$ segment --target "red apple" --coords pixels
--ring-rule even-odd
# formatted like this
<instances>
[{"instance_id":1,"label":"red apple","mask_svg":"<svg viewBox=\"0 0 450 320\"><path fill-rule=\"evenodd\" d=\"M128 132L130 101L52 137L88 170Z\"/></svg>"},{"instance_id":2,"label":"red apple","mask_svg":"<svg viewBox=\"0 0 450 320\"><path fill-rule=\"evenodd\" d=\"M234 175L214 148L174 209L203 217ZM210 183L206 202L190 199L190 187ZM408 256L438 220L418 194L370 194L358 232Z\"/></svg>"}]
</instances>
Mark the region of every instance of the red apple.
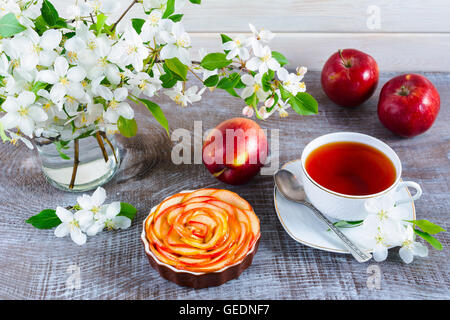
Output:
<instances>
[{"instance_id":1,"label":"red apple","mask_svg":"<svg viewBox=\"0 0 450 320\"><path fill-rule=\"evenodd\" d=\"M217 127L213 129L205 140L203 147L203 162L211 174L218 179L223 182L234 185L239 185L247 182L258 173L265 162L267 157L268 149L267 139L264 132L257 123L252 120L245 118L233 118L220 123Z\"/></svg>"},{"instance_id":2,"label":"red apple","mask_svg":"<svg viewBox=\"0 0 450 320\"><path fill-rule=\"evenodd\" d=\"M396 134L405 137L412 137L421 134L430 128L434 122L440 109L440 95L432 83L424 76L417 74L404 74L396 77L388 81L381 90L378 105L378 115L381 122L390 130Z\"/></svg>"},{"instance_id":3,"label":"red apple","mask_svg":"<svg viewBox=\"0 0 450 320\"><path fill-rule=\"evenodd\" d=\"M376 61L369 55L363 52L353 49L343 49L333 54L327 61L322 69L321 80L322 87L327 96L334 102L340 106L351 107L358 106L371 97L377 87L379 76L379 71Z\"/></svg>"}]
</instances>

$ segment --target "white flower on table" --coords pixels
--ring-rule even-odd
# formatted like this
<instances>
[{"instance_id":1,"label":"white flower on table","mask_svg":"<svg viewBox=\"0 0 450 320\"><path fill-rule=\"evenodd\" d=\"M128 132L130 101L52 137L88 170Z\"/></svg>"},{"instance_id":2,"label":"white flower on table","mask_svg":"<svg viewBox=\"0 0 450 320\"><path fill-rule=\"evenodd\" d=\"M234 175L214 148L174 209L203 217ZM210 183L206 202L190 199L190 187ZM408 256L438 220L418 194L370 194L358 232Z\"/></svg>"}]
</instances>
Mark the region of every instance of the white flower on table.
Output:
<instances>
[{"instance_id":1,"label":"white flower on table","mask_svg":"<svg viewBox=\"0 0 450 320\"><path fill-rule=\"evenodd\" d=\"M82 231L92 224L92 220L93 216L92 212L88 211L78 211L73 213L66 209L62 207L57 207L56 214L62 223L55 229L54 233L56 237L64 237L70 233L71 238L76 244L81 245L85 244L86 240L86 234Z\"/></svg>"},{"instance_id":2,"label":"white flower on table","mask_svg":"<svg viewBox=\"0 0 450 320\"><path fill-rule=\"evenodd\" d=\"M261 83L262 77L263 74L259 73L254 77L248 74L242 75L241 80L246 86L241 93L241 98L245 99L253 95L254 94L256 94L259 100L263 100L267 97L267 93L264 91Z\"/></svg>"},{"instance_id":3,"label":"white flower on table","mask_svg":"<svg viewBox=\"0 0 450 320\"><path fill-rule=\"evenodd\" d=\"M231 41L226 42L221 46L225 50L229 50L228 54L227 54L226 58L230 60L236 57L237 55L241 59L245 61L249 59L250 56L247 47L249 44L249 40L243 35L238 35Z\"/></svg>"},{"instance_id":4,"label":"white flower on table","mask_svg":"<svg viewBox=\"0 0 450 320\"><path fill-rule=\"evenodd\" d=\"M124 216L118 216L121 210L121 206L120 202L114 202L110 204L103 206L102 210L97 214L95 218L95 222L88 228L86 232L88 236L92 236L103 230L105 227L110 230L115 229L124 229L128 228L131 224L131 220Z\"/></svg>"},{"instance_id":5,"label":"white flower on table","mask_svg":"<svg viewBox=\"0 0 450 320\"><path fill-rule=\"evenodd\" d=\"M424 245L420 243L415 241L415 237L413 228L410 224L406 226L402 226L399 234L401 247L399 251L400 256L404 262L410 264L413 260L414 256L426 257L428 254L428 248Z\"/></svg>"},{"instance_id":6,"label":"white flower on table","mask_svg":"<svg viewBox=\"0 0 450 320\"><path fill-rule=\"evenodd\" d=\"M180 22L172 24L171 32L162 32L161 37L166 43L162 49L160 53L160 58L164 60L166 59L177 58L186 65L191 65L189 49L191 44L190 36L185 30L183 26Z\"/></svg>"},{"instance_id":7,"label":"white flower on table","mask_svg":"<svg viewBox=\"0 0 450 320\"><path fill-rule=\"evenodd\" d=\"M104 118L108 121L112 123L116 123L120 116L121 116L127 119L132 119L134 116L134 111L131 107L126 101L128 94L128 89L121 87L123 88L117 88L113 93L113 98L107 102L107 109L104 113Z\"/></svg>"},{"instance_id":8,"label":"white flower on table","mask_svg":"<svg viewBox=\"0 0 450 320\"><path fill-rule=\"evenodd\" d=\"M96 216L101 210L103 204L106 199L106 191L102 187L98 187L92 195L92 196L85 194L82 195L77 198L77 202L81 209L80 211L87 211L91 212L94 216L94 219Z\"/></svg>"},{"instance_id":9,"label":"white flower on table","mask_svg":"<svg viewBox=\"0 0 450 320\"><path fill-rule=\"evenodd\" d=\"M38 78L39 80L53 85L50 91L51 100L56 103L60 103L63 98L67 94L77 99L81 99L85 94L81 81L86 77L86 72L81 66L76 66L69 69L69 65L66 58L60 56L55 59L53 70L43 70L38 73Z\"/></svg>"},{"instance_id":10,"label":"white flower on table","mask_svg":"<svg viewBox=\"0 0 450 320\"><path fill-rule=\"evenodd\" d=\"M2 109L7 112L0 120L2 122L4 129L10 129L16 127L24 134L30 137L32 137L36 122L41 122L47 120L48 117L44 110L39 106L35 104L36 95L29 91L23 91L17 97L9 96L6 98L2 105Z\"/></svg>"},{"instance_id":11,"label":"white flower on table","mask_svg":"<svg viewBox=\"0 0 450 320\"><path fill-rule=\"evenodd\" d=\"M254 56L247 61L246 66L249 70L254 71L258 71L263 74L269 70L277 71L280 67L279 63L276 59L272 57L272 53L269 46L263 46L258 43L253 45Z\"/></svg>"}]
</instances>

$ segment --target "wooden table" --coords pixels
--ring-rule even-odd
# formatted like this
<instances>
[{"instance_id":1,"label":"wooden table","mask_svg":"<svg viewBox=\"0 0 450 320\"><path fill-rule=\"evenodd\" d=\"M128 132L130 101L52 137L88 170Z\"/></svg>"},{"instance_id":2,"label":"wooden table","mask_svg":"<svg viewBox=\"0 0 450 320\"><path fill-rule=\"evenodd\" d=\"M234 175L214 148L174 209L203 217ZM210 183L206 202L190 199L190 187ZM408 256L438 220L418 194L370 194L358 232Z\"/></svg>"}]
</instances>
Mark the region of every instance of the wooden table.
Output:
<instances>
[{"instance_id":1,"label":"wooden table","mask_svg":"<svg viewBox=\"0 0 450 320\"><path fill-rule=\"evenodd\" d=\"M393 249L386 262L359 264L349 255L330 253L310 248L293 241L283 229L274 211L273 198L273 181L271 176L258 176L247 185L235 187L225 185L213 178L202 165L175 165L170 161L171 143L164 131L146 110L136 106L139 134L131 139L121 138L123 162L117 176L104 186L108 195L108 201L119 200L134 204L138 209L138 213L130 228L122 231L104 232L88 239L87 244L79 248L69 238L59 239L54 237L53 231L35 229L23 221L43 209L72 204L76 201L77 194L65 193L55 189L46 182L35 155L23 146L0 145L0 298L14 299L449 299L449 237L447 232L438 236L444 247L443 251L430 250L429 257L416 259L411 265L403 264L398 255L398 249ZM140 240L141 225L149 210L166 196L181 190L202 187L228 188L240 194L252 204L261 221L262 240L252 266L238 278L219 287L197 290L180 287L163 279L149 265ZM276 115L260 125L269 130L280 129L280 164L299 157L306 143L322 134L339 131L356 131L372 135L391 145L403 161L403 177L421 184L424 194L416 204L417 216L434 221L448 230L450 175L450 74L426 74L441 93L441 111L435 124L426 134L412 139L402 139L395 136L381 125L376 114L377 92L367 103L356 109L345 109L333 105L321 91L319 73L308 73L306 80L308 89L319 101L319 115L304 117L293 114L282 120ZM193 129L195 120L203 120L203 130L211 128L226 119L241 115L242 102L221 91L207 92L201 102L183 109L173 103L164 95L157 99L169 120L172 129L178 128ZM369 289L366 282L370 274L369 265L378 265L381 271L381 289ZM81 279L80 288L70 289L71 279L79 266ZM395 74L381 74L380 87Z\"/></svg>"}]
</instances>

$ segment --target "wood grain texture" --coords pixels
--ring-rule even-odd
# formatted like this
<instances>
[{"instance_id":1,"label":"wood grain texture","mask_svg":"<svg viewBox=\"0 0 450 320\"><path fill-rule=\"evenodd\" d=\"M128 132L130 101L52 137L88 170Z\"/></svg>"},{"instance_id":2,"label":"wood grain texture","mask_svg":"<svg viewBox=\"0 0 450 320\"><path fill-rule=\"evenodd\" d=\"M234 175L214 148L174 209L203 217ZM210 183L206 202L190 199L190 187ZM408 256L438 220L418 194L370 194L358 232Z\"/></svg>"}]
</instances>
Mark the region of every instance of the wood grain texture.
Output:
<instances>
[{"instance_id":1,"label":"wood grain texture","mask_svg":"<svg viewBox=\"0 0 450 320\"><path fill-rule=\"evenodd\" d=\"M300 1L288 0L204 0L200 6L189 3L180 11L184 13L183 23L191 36L194 50L204 46L210 52L220 50L220 32L229 34L249 32L248 23L252 23L259 28L266 28L278 34L270 46L286 55L293 65L306 65L311 70L320 70L328 57L339 49L354 48L367 52L375 57L383 71L388 72L413 71L450 72L450 61L447 56L450 51L450 26L448 19L450 12L450 2L446 0L412 0L408 1L396 0L321 0L304 0ZM52 0L63 16L69 4L73 4L74 0ZM132 8L123 21L137 17L144 17L142 8L137 5ZM122 8L126 8L132 0L119 0ZM379 14L379 24L373 22L373 16ZM117 19L112 15L111 22Z\"/></svg>"},{"instance_id":2,"label":"wood grain texture","mask_svg":"<svg viewBox=\"0 0 450 320\"><path fill-rule=\"evenodd\" d=\"M0 299L267 299L450 299L449 252L450 239L447 232L437 236L444 246L444 251L430 250L430 257L417 259L410 265L403 264L398 256L398 249L393 249L385 262L377 264L382 272L380 291L367 288L367 267L375 262L359 264L349 255L324 252L301 245L290 238L277 219L273 203L273 181L271 176L258 176L247 185L231 187L221 183L212 177L202 165L173 165L170 158L171 142L164 131L143 107L135 107L140 134L130 139L120 138L123 160L120 170L114 179L105 185L109 201L119 200L134 204L139 210L130 228L122 231L105 232L89 238L86 245L79 247L68 238L56 239L52 230L38 230L23 222L44 208L73 204L77 195L56 190L45 181L35 155L23 146L17 147L7 144L0 144ZM167 196L182 190L204 187L228 188L249 200L261 221L261 243L252 265L240 277L219 287L197 290L180 287L163 279L149 265L140 238L142 223L151 208ZM434 221L448 230L450 175L450 74L439 73L425 74L436 86L442 97L441 111L435 125L426 133L413 139L402 139L393 135L379 123L376 113L377 92L368 102L356 109L345 109L333 105L322 92L318 73L308 73L306 77L309 92L318 99L320 111L317 116L303 117L292 114L286 120L275 117L260 123L263 128L280 130L280 164L299 157L304 146L312 139L326 133L338 131L356 131L372 135L386 142L397 152L403 163L403 178L421 183L424 193L416 204L417 216ZM207 92L203 100L193 106L181 109L164 96L157 99L167 116L172 130L178 128L193 129L195 120L202 120L204 131L224 120L241 114L242 102L221 91ZM81 268L81 289L68 289L66 282L71 274L67 270L72 264ZM381 85L396 74L381 74Z\"/></svg>"},{"instance_id":3,"label":"wood grain texture","mask_svg":"<svg viewBox=\"0 0 450 320\"><path fill-rule=\"evenodd\" d=\"M257 26L266 28L278 32L368 32L372 31L383 32L450 32L448 17L450 13L450 3L446 0L411 0L407 1L399 0L319 0L223 0L203 0L200 6L188 3L181 11L185 14L183 22L189 32L240 32L248 30L247 26L249 22ZM51 0L62 14L66 13L68 5L74 3L74 0ZM379 13L380 20L379 28L368 27L368 18ZM143 17L142 9L137 6L129 12L129 17ZM132 0L117 0L124 10ZM377 13L370 8L374 6L378 7Z\"/></svg>"},{"instance_id":4,"label":"wood grain texture","mask_svg":"<svg viewBox=\"0 0 450 320\"><path fill-rule=\"evenodd\" d=\"M354 48L372 55L378 63L380 70L386 72L419 71L442 72L450 72L450 61L447 56L450 51L450 33L436 34L430 34L422 33L418 34L396 33L389 34L377 33L279 33L271 42L270 46L272 50L283 53L288 59L291 67L305 65L309 70L320 71L328 58L339 49ZM193 33L192 38L193 48L205 48L210 52L218 52L221 44L220 35L212 33ZM236 35L229 32L230 36Z\"/></svg>"}]
</instances>

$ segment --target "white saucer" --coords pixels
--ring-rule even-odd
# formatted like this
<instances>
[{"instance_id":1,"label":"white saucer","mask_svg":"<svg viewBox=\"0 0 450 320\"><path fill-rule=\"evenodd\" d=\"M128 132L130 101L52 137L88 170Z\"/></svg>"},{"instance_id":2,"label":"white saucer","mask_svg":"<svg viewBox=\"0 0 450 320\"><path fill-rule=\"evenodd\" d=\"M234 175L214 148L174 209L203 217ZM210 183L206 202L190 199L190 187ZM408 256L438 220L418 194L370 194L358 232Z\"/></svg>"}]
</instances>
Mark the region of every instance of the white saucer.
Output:
<instances>
[{"instance_id":1,"label":"white saucer","mask_svg":"<svg viewBox=\"0 0 450 320\"><path fill-rule=\"evenodd\" d=\"M335 234L328 230L327 226L315 217L311 210L304 206L288 200L284 198L280 192L274 186L274 204L277 215L285 231L295 240L305 245L318 249L331 252L344 253L350 253ZM362 227L355 227L353 228L341 228L341 230L346 236L357 244L364 248L358 241L361 237ZM301 161L298 159L286 163L282 168L290 171L298 177L300 177L301 169ZM408 213L408 219L415 220L416 217L414 203L411 198L411 202L399 205L406 209ZM396 195L399 199L403 199L407 197L411 197L409 190L405 187L398 191ZM330 218L333 222L338 220Z\"/></svg>"}]
</instances>

